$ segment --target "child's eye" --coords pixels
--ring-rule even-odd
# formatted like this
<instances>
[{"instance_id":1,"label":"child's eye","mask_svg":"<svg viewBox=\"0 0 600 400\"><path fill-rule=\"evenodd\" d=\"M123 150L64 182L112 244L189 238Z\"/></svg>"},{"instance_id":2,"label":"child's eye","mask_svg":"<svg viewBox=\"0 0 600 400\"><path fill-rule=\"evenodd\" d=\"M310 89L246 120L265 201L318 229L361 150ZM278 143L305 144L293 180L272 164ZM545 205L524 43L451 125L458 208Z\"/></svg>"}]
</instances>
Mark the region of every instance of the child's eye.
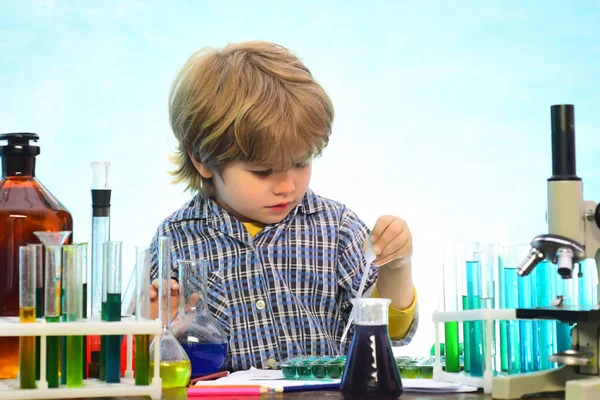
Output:
<instances>
[{"instance_id":1,"label":"child's eye","mask_svg":"<svg viewBox=\"0 0 600 400\"><path fill-rule=\"evenodd\" d=\"M304 163L300 163L296 164L295 168L300 169L306 168L309 164L309 162L302 162Z\"/></svg>"},{"instance_id":2,"label":"child's eye","mask_svg":"<svg viewBox=\"0 0 600 400\"><path fill-rule=\"evenodd\" d=\"M273 169L267 169L269 170L257 171L252 171L253 174L259 177L267 177L271 175L273 171L271 170Z\"/></svg>"}]
</instances>

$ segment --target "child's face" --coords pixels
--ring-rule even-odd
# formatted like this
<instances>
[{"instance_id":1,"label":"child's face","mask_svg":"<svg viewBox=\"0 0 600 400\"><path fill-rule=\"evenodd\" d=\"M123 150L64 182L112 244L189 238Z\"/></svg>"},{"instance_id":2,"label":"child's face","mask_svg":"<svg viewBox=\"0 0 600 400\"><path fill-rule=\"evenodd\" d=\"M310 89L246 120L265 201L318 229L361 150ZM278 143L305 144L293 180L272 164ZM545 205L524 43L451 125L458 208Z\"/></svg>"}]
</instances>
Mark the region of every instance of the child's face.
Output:
<instances>
[{"instance_id":1,"label":"child's face","mask_svg":"<svg viewBox=\"0 0 600 400\"><path fill-rule=\"evenodd\" d=\"M280 222L300 202L308 187L311 175L312 163L309 161L285 170L271 165L265 165L243 162L232 162L224 167L221 174L216 174L212 176L216 192L216 202L243 222L259 222L267 224Z\"/></svg>"}]
</instances>

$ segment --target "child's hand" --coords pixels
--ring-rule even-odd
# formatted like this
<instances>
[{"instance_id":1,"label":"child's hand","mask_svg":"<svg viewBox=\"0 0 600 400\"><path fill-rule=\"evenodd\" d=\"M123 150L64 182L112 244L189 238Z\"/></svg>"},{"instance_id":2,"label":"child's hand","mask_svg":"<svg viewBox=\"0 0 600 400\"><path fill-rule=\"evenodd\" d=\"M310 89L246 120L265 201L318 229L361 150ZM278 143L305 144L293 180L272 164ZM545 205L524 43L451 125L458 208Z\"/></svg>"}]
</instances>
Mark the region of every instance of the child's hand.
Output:
<instances>
[{"instance_id":1,"label":"child's hand","mask_svg":"<svg viewBox=\"0 0 600 400\"><path fill-rule=\"evenodd\" d=\"M158 306L158 284L158 279L156 279L151 283L150 294L150 318L154 319L158 318L159 313ZM172 279L171 282L171 294L170 299L171 317L171 321L173 321L177 315L178 311L179 301L179 286L178 282Z\"/></svg>"},{"instance_id":2,"label":"child's hand","mask_svg":"<svg viewBox=\"0 0 600 400\"><path fill-rule=\"evenodd\" d=\"M409 264L412 256L412 236L406 222L401 218L389 215L379 217L369 238L374 245L373 248L377 257L374 262L375 265L380 266L390 263L389 267L400 267Z\"/></svg>"}]
</instances>

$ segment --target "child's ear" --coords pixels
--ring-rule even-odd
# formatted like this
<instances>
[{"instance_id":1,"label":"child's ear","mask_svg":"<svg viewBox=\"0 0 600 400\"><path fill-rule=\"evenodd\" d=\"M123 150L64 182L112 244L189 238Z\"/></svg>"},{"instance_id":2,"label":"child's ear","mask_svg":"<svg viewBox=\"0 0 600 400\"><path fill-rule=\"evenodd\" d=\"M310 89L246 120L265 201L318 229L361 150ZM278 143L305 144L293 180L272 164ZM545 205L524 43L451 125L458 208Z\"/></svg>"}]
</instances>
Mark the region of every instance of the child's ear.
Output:
<instances>
[{"instance_id":1,"label":"child's ear","mask_svg":"<svg viewBox=\"0 0 600 400\"><path fill-rule=\"evenodd\" d=\"M196 160L194 156L190 153L188 151L188 156L189 156L196 169L203 178L208 179L212 178L214 174L211 170L202 163Z\"/></svg>"}]
</instances>

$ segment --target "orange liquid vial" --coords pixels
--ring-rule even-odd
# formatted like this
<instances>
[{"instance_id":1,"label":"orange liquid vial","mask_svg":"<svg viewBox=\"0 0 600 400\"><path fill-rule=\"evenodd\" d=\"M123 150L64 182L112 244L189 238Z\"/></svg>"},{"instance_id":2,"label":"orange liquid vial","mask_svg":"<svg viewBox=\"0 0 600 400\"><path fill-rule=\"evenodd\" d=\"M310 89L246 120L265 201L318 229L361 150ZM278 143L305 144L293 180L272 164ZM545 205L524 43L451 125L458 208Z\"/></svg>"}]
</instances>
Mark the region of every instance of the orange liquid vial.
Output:
<instances>
[{"instance_id":1,"label":"orange liquid vial","mask_svg":"<svg viewBox=\"0 0 600 400\"><path fill-rule=\"evenodd\" d=\"M33 231L72 231L72 217L68 210L35 178L35 158L41 152L38 146L30 145L29 140L38 141L38 134L28 133L0 134L0 154L2 169L2 178L0 182L0 317L19 316L19 247L31 243L40 243ZM19 337L0 337L0 379L13 379L17 377L19 366Z\"/></svg>"}]
</instances>

